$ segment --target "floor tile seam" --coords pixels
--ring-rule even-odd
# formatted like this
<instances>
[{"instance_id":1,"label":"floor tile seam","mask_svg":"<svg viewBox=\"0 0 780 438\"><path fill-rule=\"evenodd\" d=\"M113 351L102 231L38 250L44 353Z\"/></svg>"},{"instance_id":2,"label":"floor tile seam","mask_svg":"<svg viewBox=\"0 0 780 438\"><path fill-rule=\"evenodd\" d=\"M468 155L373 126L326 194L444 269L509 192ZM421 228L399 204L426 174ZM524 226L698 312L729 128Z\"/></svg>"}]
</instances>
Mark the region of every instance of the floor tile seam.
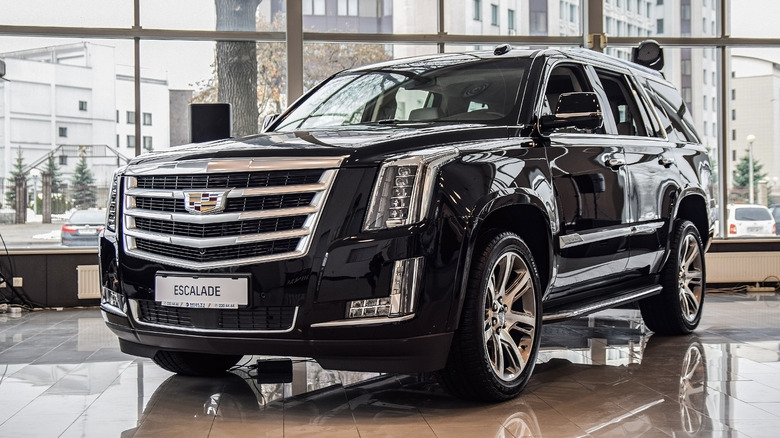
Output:
<instances>
[{"instance_id":1,"label":"floor tile seam","mask_svg":"<svg viewBox=\"0 0 780 438\"><path fill-rule=\"evenodd\" d=\"M72 335L57 345L51 348L44 353L40 354L36 359L29 363L32 365L36 364L40 360L45 356L51 353L65 344L70 341L70 340L78 337L78 334L74 334L76 335Z\"/></svg>"},{"instance_id":2,"label":"floor tile seam","mask_svg":"<svg viewBox=\"0 0 780 438\"><path fill-rule=\"evenodd\" d=\"M760 402L746 400L739 397L735 395L712 386L706 386L722 395L727 396L739 401L747 404L751 404L760 403ZM762 386L766 388L772 392L780 393L780 389L767 385L762 382L751 379L746 378L742 377L746 380L739 380L739 382L753 382ZM732 383L732 381L725 381L721 383ZM772 403L780 403L780 400L771 402ZM769 402L763 402L766 403L771 403Z\"/></svg>"},{"instance_id":3,"label":"floor tile seam","mask_svg":"<svg viewBox=\"0 0 780 438\"><path fill-rule=\"evenodd\" d=\"M420 408L419 406L415 406L415 410L417 413L422 419L433 435L433 436L438 438L439 436L434 429L433 426Z\"/></svg>"},{"instance_id":4,"label":"floor tile seam","mask_svg":"<svg viewBox=\"0 0 780 438\"><path fill-rule=\"evenodd\" d=\"M32 403L39 395L32 399L22 406L11 415L4 421L0 424L0 430L2 430L3 426L9 421L12 419L24 409Z\"/></svg>"}]
</instances>

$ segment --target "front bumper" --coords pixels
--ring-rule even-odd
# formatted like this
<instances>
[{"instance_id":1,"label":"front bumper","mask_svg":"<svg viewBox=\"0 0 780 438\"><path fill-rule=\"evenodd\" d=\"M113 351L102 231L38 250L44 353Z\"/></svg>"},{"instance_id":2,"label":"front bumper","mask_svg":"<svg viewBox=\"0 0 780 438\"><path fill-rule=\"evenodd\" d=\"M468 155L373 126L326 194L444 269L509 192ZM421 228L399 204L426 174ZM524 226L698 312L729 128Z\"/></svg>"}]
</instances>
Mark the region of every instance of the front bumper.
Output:
<instances>
[{"instance_id":1,"label":"front bumper","mask_svg":"<svg viewBox=\"0 0 780 438\"><path fill-rule=\"evenodd\" d=\"M441 333L418 336L384 339L368 339L330 338L333 334L330 329L323 328L316 339L292 339L276 338L257 334L251 335L232 333L217 336L213 333L178 333L131 327L127 318L102 309L102 313L108 327L119 337L121 350L126 353L144 357L152 357L160 350L216 353L221 354L256 354L315 358L324 368L357 371L396 372L427 372L444 368L453 333ZM348 331L342 330L342 336L347 336ZM360 328L352 327L353 331Z\"/></svg>"}]
</instances>

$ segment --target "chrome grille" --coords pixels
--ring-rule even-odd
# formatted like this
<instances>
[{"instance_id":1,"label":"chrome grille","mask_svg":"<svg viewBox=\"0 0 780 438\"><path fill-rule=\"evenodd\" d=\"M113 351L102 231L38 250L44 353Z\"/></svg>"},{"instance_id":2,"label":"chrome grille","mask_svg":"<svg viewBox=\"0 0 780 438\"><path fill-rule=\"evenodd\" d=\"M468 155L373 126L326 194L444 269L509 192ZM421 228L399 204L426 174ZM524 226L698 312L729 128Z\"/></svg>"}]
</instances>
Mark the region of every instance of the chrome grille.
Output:
<instances>
[{"instance_id":1,"label":"chrome grille","mask_svg":"<svg viewBox=\"0 0 780 438\"><path fill-rule=\"evenodd\" d=\"M136 187L146 189L172 190L218 188L244 188L297 185L317 183L321 175L321 169L313 169L299 170L291 169L260 172L246 172L199 175L158 175L138 176Z\"/></svg>"},{"instance_id":2,"label":"chrome grille","mask_svg":"<svg viewBox=\"0 0 780 438\"><path fill-rule=\"evenodd\" d=\"M137 257L187 268L204 269L299 257L307 253L312 234L342 158L191 160L148 166L132 166L128 168L124 182L123 226L126 252Z\"/></svg>"}]
</instances>

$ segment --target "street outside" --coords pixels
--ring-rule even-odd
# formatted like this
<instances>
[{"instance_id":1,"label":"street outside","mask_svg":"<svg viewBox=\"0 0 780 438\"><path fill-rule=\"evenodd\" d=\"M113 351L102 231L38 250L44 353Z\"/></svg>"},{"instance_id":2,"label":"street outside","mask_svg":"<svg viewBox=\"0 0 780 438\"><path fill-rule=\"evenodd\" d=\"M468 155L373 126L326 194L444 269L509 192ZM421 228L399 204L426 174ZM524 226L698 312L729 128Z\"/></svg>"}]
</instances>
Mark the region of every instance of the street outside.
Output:
<instances>
[{"instance_id":1,"label":"street outside","mask_svg":"<svg viewBox=\"0 0 780 438\"><path fill-rule=\"evenodd\" d=\"M28 220L26 224L0 224L0 235L5 244L8 249L40 248L53 247L62 247L60 237L60 232L62 225L66 220L69 215L53 215L51 224L43 224L41 215L35 215L30 210L27 217Z\"/></svg>"}]
</instances>

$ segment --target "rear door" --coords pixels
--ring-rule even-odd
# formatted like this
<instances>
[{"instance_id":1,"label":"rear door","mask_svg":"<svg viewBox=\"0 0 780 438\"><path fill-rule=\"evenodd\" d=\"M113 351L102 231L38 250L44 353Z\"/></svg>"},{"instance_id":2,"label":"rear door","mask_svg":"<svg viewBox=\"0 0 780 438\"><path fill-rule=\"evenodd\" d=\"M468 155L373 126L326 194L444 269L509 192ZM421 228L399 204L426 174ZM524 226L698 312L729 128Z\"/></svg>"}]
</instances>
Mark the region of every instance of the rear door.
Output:
<instances>
[{"instance_id":1,"label":"rear door","mask_svg":"<svg viewBox=\"0 0 780 438\"><path fill-rule=\"evenodd\" d=\"M659 270L665 248L667 228L674 199L679 194L680 186L673 148L663 133L658 120L652 112L642 90L627 71L594 67L594 71L609 103L609 112L616 128L613 136L623 147L626 161L625 165L630 189L627 194L630 231L628 274L642 275Z\"/></svg>"}]
</instances>

